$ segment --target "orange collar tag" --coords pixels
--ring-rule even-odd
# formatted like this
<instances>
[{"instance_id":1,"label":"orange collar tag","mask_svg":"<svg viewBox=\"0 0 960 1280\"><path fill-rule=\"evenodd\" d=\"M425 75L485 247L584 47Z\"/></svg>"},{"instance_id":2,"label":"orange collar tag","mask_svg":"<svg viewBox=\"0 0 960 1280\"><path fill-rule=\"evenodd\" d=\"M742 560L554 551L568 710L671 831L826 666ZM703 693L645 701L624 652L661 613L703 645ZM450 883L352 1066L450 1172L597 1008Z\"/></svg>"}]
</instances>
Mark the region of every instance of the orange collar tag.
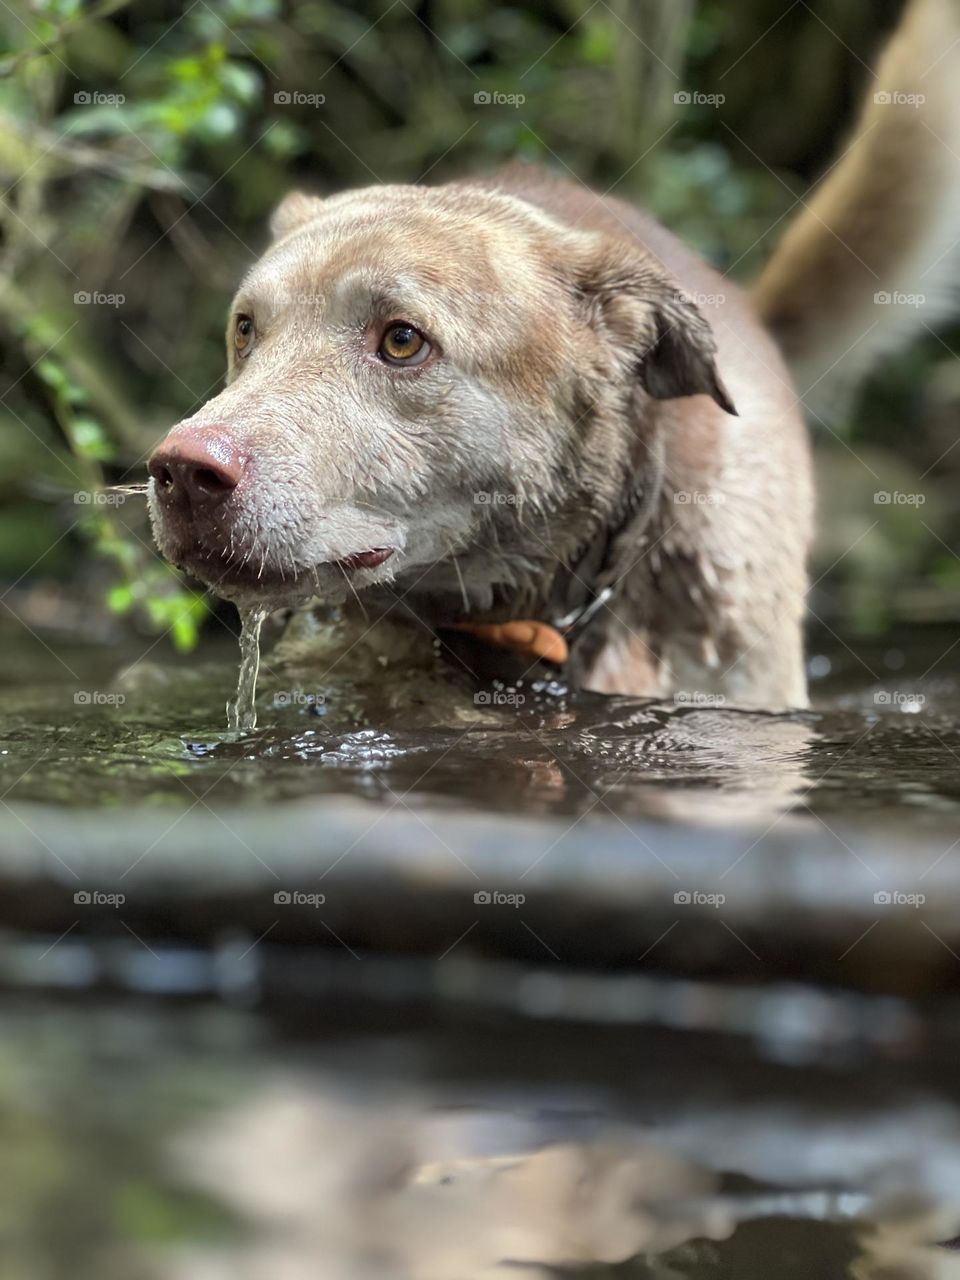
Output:
<instances>
[{"instance_id":1,"label":"orange collar tag","mask_svg":"<svg viewBox=\"0 0 960 1280\"><path fill-rule=\"evenodd\" d=\"M496 647L510 650L536 660L542 660L558 665L565 663L569 656L569 646L563 635L556 628L546 623L526 620L501 623L456 623L450 628L466 632Z\"/></svg>"}]
</instances>

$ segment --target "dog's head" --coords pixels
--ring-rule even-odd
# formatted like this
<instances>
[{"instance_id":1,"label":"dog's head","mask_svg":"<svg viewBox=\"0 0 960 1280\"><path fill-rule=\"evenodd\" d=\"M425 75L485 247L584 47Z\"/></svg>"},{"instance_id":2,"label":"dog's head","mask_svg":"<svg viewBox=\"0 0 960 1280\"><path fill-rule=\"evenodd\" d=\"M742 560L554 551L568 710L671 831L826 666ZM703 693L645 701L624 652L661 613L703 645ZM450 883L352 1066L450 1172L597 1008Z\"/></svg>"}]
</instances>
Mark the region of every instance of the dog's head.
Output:
<instances>
[{"instance_id":1,"label":"dog's head","mask_svg":"<svg viewBox=\"0 0 960 1280\"><path fill-rule=\"evenodd\" d=\"M714 367L714 340L709 327L672 277L637 244L563 226L524 201L477 186L372 188L327 199L291 194L273 216L274 243L245 279L231 307L227 331L229 371L227 388L171 431L150 459L152 520L161 552L228 598L293 603L316 596L335 601L351 591L395 582L406 591L421 582L481 610L538 562L574 546L585 522L602 518L632 482L643 454L644 408L657 399L702 394L733 410Z\"/></svg>"}]
</instances>

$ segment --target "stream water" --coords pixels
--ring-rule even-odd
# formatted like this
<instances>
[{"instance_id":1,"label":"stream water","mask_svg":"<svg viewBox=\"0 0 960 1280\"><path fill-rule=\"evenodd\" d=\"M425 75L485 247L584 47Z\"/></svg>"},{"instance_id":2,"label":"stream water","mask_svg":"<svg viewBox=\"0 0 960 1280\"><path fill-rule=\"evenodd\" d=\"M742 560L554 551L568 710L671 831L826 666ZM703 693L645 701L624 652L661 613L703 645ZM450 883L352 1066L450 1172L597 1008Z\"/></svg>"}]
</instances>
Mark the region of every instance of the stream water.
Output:
<instances>
[{"instance_id":1,"label":"stream water","mask_svg":"<svg viewBox=\"0 0 960 1280\"><path fill-rule=\"evenodd\" d=\"M200 794L224 804L256 804L338 793L387 800L392 792L416 800L506 813L576 815L602 802L602 812L718 822L794 812L810 820L858 819L875 825L908 823L912 831L952 831L960 815L960 682L954 673L952 628L936 627L850 647L828 636L812 637L812 710L790 715L747 713L721 706L574 695L555 684L532 682L515 689L455 690L441 702L396 672L380 681L340 660L311 669L276 662L277 630L266 635L255 710L251 697L257 669L253 620L243 659L240 702L236 700L237 639L226 633L192 658L178 660L149 644L123 651L71 644L41 644L25 632L6 634L0 683L5 706L0 736L0 790L7 798L70 805L190 805ZM224 729L223 708L229 700L237 728Z\"/></svg>"},{"instance_id":2,"label":"stream water","mask_svg":"<svg viewBox=\"0 0 960 1280\"><path fill-rule=\"evenodd\" d=\"M263 623L268 611L259 607L251 607L240 611L240 661L236 698L227 702L227 726L229 730L254 731L257 726L256 692L260 666L260 637Z\"/></svg>"},{"instance_id":3,"label":"stream water","mask_svg":"<svg viewBox=\"0 0 960 1280\"><path fill-rule=\"evenodd\" d=\"M15 1280L211 1280L282 1275L293 1280L471 1280L493 1275L611 1280L945 1280L958 1274L949 1241L960 1232L960 1029L958 941L937 921L835 926L826 908L840 891L801 842L831 836L872 899L883 845L915 850L943 892L960 828L960 699L951 628L912 629L877 642L811 636L812 709L775 717L721 706L577 695L552 682L437 692L423 672L377 678L378 658L313 665L284 657L273 624L255 613L246 620L238 696L235 635L180 660L145 642L126 652L7 630L0 679L0 1169L14 1196L0 1218ZM739 828L780 833L784 885L808 882L794 918L817 921L816 947L863 958L857 970L805 971L802 922L776 971L750 967L762 954L763 894L752 934L730 915L669 951L648 890L607 885L637 929L626 969L567 954L561 939L577 936L579 915L545 855L536 910L483 937L453 914L421 917L440 941L429 955L410 954L410 916L379 870L357 879L343 908L327 880L328 907L294 924L267 852L301 869L322 856L337 866L341 805L359 806L382 837L383 866L413 858L429 826L474 900L455 823L474 822L469 859L482 887L531 830L590 833L599 875L607 842L666 877L685 846ZM62 903L63 889L120 888L130 899L91 913ZM747 978L711 974L712 940L732 932ZM776 870L752 855L727 882L745 894L760 872L777 889ZM434 863L410 863L413 890L444 885ZM247 895L229 886L231 859L264 881ZM938 996L912 997L910 975L919 955ZM153 861L153 900L125 870ZM300 840L316 810L317 851L283 847ZM195 857L196 897L176 887ZM115 883L108 870L116 851L128 856ZM639 972L647 986L624 988L625 973Z\"/></svg>"}]
</instances>

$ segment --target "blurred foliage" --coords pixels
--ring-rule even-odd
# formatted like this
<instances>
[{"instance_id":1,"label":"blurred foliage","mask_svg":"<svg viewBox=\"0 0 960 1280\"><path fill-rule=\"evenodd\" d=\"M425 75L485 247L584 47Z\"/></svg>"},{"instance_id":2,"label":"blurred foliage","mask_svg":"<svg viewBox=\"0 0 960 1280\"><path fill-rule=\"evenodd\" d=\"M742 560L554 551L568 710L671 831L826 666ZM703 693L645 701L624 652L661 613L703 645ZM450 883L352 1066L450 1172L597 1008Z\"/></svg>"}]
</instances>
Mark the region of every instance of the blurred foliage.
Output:
<instances>
[{"instance_id":1,"label":"blurred foliage","mask_svg":"<svg viewBox=\"0 0 960 1280\"><path fill-rule=\"evenodd\" d=\"M14 0L0 9L0 272L0 575L14 586L10 599L29 622L31 592L50 585L77 596L100 628L107 610L192 645L206 605L153 555L140 499L111 504L95 498L104 485L144 480L143 458L169 425L190 413L219 387L224 312L233 287L263 246L268 213L285 191L299 185L321 192L376 182L438 180L521 156L646 205L727 271L749 279L779 234L780 221L838 147L883 31L896 21L901 0L847 0L842 9L823 0L772 12L762 0L606 0L593 6L568 0L494 8L478 0L360 1L201 0L190 6L128 0ZM878 523L833 567L852 512L824 503L823 580L816 607L880 628L898 609L896 592L909 583L915 614L957 612L956 518L946 498L956 479L958 379L948 334L891 363L856 418L822 441L821 464L843 492L848 473L908 475L932 497L924 512ZM679 90L724 94L723 109L675 102ZM523 95L520 105L477 102L475 94ZM871 472L855 460L846 443L871 447ZM877 518L872 501L852 514L865 527Z\"/></svg>"}]
</instances>

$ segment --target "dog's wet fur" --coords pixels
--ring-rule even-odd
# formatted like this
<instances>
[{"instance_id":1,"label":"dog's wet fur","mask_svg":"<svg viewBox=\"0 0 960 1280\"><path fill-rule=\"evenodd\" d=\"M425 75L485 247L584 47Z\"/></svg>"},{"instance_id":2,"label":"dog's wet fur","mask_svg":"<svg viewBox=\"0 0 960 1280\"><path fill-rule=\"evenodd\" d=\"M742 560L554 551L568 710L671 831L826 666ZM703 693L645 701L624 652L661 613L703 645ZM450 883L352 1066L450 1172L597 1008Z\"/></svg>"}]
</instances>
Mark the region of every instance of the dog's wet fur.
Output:
<instances>
[{"instance_id":1,"label":"dog's wet fur","mask_svg":"<svg viewBox=\"0 0 960 1280\"><path fill-rule=\"evenodd\" d=\"M458 622L550 618L558 584L589 578L586 551L606 541L605 580L614 590L573 651L566 677L590 689L647 696L719 694L731 703L777 709L806 705L802 634L813 511L811 460L802 406L770 329L788 346L805 325L801 301L831 288L834 357L863 315L865 291L880 288L864 255L874 243L887 280L904 281L904 264L917 271L934 220L958 184L955 171L924 175L928 189L909 217L897 209L897 245L890 247L872 222L868 241L850 227L849 256L836 262L833 234L817 213L804 212L758 284L758 305L646 216L624 203L523 165L438 187L378 186L324 198L295 193L283 200L272 221L273 243L243 282L230 309L227 388L169 434L152 461L151 513L162 554L238 603L304 606L317 599L364 609L370 618L398 610L434 629ZM909 86L960 31L950 0L915 0L883 63ZM876 122L904 169L938 106L937 74L926 80L926 116ZM385 334L399 323L420 332L429 352L419 364L390 364L380 353ZM856 206L864 143L854 143L839 167L843 200ZM185 457L201 483L190 494L177 484Z\"/></svg>"}]
</instances>

